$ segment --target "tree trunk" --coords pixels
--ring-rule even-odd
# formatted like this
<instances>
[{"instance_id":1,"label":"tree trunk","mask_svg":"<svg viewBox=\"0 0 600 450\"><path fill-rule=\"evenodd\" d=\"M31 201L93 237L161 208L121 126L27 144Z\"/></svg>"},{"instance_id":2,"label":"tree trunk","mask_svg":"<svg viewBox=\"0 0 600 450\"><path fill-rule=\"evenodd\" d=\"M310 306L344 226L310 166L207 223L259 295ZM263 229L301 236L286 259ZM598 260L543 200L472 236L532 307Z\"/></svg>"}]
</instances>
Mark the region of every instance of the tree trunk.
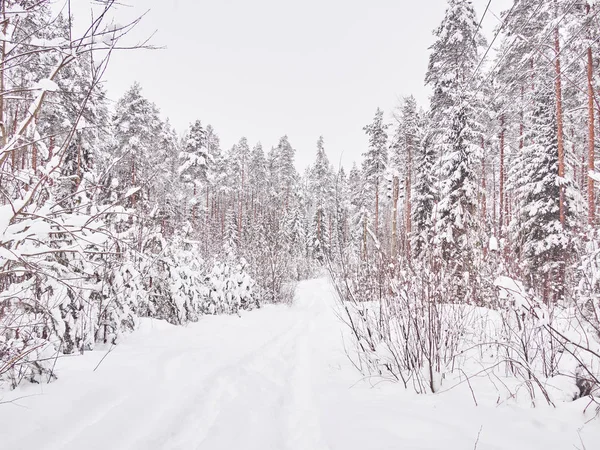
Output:
<instances>
[{"instance_id":1,"label":"tree trunk","mask_svg":"<svg viewBox=\"0 0 600 450\"><path fill-rule=\"evenodd\" d=\"M412 200L411 196L412 180L412 142L409 142L407 149L406 182L405 190L406 194L406 212L405 210L406 217L406 255L408 261L411 257L411 245L410 238L412 231Z\"/></svg>"},{"instance_id":2,"label":"tree trunk","mask_svg":"<svg viewBox=\"0 0 600 450\"><path fill-rule=\"evenodd\" d=\"M555 29L555 47L556 91L557 125L558 159L559 195L559 219L562 227L564 228L565 224L565 198L563 182L564 176L564 141L563 128L562 91L560 53L559 31L558 26Z\"/></svg>"},{"instance_id":3,"label":"tree trunk","mask_svg":"<svg viewBox=\"0 0 600 450\"><path fill-rule=\"evenodd\" d=\"M0 134L1 132L0 143L3 148L7 142L7 130L4 118L5 114L4 107L5 75L5 63L7 39L3 39L0 49L1 53L0 58ZM6 36L9 23L6 14L6 0L2 0L1 4L3 25L2 28L3 35ZM14 167L14 150L12 151L13 161L13 169Z\"/></svg>"},{"instance_id":4,"label":"tree trunk","mask_svg":"<svg viewBox=\"0 0 600 450\"><path fill-rule=\"evenodd\" d=\"M322 226L321 221L322 223L322 217L321 215L322 211L320 206L317 210L317 238L319 243L322 243Z\"/></svg>"},{"instance_id":5,"label":"tree trunk","mask_svg":"<svg viewBox=\"0 0 600 450\"><path fill-rule=\"evenodd\" d=\"M196 202L197 190L197 186L195 182L194 181L193 191L194 203L192 207L192 222L195 223L196 219Z\"/></svg>"},{"instance_id":6,"label":"tree trunk","mask_svg":"<svg viewBox=\"0 0 600 450\"><path fill-rule=\"evenodd\" d=\"M499 171L499 236L502 237L504 228L505 210L505 137L505 117L503 114L500 119L501 123L500 138ZM523 128L523 124L521 122L521 129Z\"/></svg>"},{"instance_id":7,"label":"tree trunk","mask_svg":"<svg viewBox=\"0 0 600 450\"><path fill-rule=\"evenodd\" d=\"M363 218L363 259L366 260L367 256L367 218L366 213Z\"/></svg>"},{"instance_id":8,"label":"tree trunk","mask_svg":"<svg viewBox=\"0 0 600 450\"><path fill-rule=\"evenodd\" d=\"M377 180L375 187L375 236L378 237L378 233L379 213L379 180Z\"/></svg>"},{"instance_id":9,"label":"tree trunk","mask_svg":"<svg viewBox=\"0 0 600 450\"><path fill-rule=\"evenodd\" d=\"M221 239L224 239L225 231L225 223L226 207L222 207L221 216Z\"/></svg>"},{"instance_id":10,"label":"tree trunk","mask_svg":"<svg viewBox=\"0 0 600 450\"><path fill-rule=\"evenodd\" d=\"M395 261L397 250L397 209L399 194L399 178L396 176L394 176L393 181L393 197L392 220L392 227L391 250L391 258Z\"/></svg>"},{"instance_id":11,"label":"tree trunk","mask_svg":"<svg viewBox=\"0 0 600 450\"><path fill-rule=\"evenodd\" d=\"M595 121L593 75L593 61L592 48L588 46L587 53L587 68L588 90L588 134L588 168L591 172L595 170ZM595 222L595 204L594 181L591 177L587 176L588 212L588 221L589 225L593 226ZM587 3L587 13L589 14L590 7Z\"/></svg>"},{"instance_id":12,"label":"tree trunk","mask_svg":"<svg viewBox=\"0 0 600 450\"><path fill-rule=\"evenodd\" d=\"M15 108L15 112L12 129L11 131L13 135L16 133L18 118L19 103L18 105L18 102ZM16 159L18 155L16 150L12 150L11 152L12 168L13 170L17 169L16 165L17 163ZM1 99L0 103L2 103Z\"/></svg>"},{"instance_id":13,"label":"tree trunk","mask_svg":"<svg viewBox=\"0 0 600 450\"><path fill-rule=\"evenodd\" d=\"M131 168L131 183L132 187L135 187L136 181L136 176L135 161L132 157ZM131 198L132 205L135 205L137 193L134 193Z\"/></svg>"},{"instance_id":14,"label":"tree trunk","mask_svg":"<svg viewBox=\"0 0 600 450\"><path fill-rule=\"evenodd\" d=\"M34 175L37 173L37 167L38 153L36 143L32 144L32 168Z\"/></svg>"},{"instance_id":15,"label":"tree trunk","mask_svg":"<svg viewBox=\"0 0 600 450\"><path fill-rule=\"evenodd\" d=\"M52 136L51 135L50 140L48 152L48 161L50 161L53 157L53 153L55 144L54 141L54 137Z\"/></svg>"},{"instance_id":16,"label":"tree trunk","mask_svg":"<svg viewBox=\"0 0 600 450\"><path fill-rule=\"evenodd\" d=\"M332 224L332 216L333 215L329 214L329 227L328 244L329 242L328 255L332 254L331 253L332 247L332 237L333 233Z\"/></svg>"},{"instance_id":17,"label":"tree trunk","mask_svg":"<svg viewBox=\"0 0 600 450\"><path fill-rule=\"evenodd\" d=\"M579 184L577 181L577 148L575 145L575 129L571 127L571 153L573 156L573 163L571 164L573 171L573 183L575 183L575 185ZM581 184L579 187L582 193L583 193L583 187Z\"/></svg>"},{"instance_id":18,"label":"tree trunk","mask_svg":"<svg viewBox=\"0 0 600 450\"><path fill-rule=\"evenodd\" d=\"M239 196L239 209L238 230L238 234L239 246L242 242L242 234L243 204L244 195L245 179L245 156L243 152L242 153L241 178L241 190Z\"/></svg>"},{"instance_id":19,"label":"tree trunk","mask_svg":"<svg viewBox=\"0 0 600 450\"><path fill-rule=\"evenodd\" d=\"M242 228L243 208L243 190L239 193L238 198L239 202L238 221L238 245L241 245L242 239L241 240L243 226Z\"/></svg>"},{"instance_id":20,"label":"tree trunk","mask_svg":"<svg viewBox=\"0 0 600 450\"><path fill-rule=\"evenodd\" d=\"M558 26L556 26L554 32L555 45L556 85L556 99L558 155L559 201L559 218L562 229L565 229L565 190L563 182L565 174L564 149L562 98L562 88L560 56L560 36ZM564 295L564 284L566 267L565 262L566 252L559 256L558 280L560 281L556 284L557 298L562 298ZM558 12L557 1L555 0L556 11Z\"/></svg>"},{"instance_id":21,"label":"tree trunk","mask_svg":"<svg viewBox=\"0 0 600 450\"><path fill-rule=\"evenodd\" d=\"M481 201L481 221L482 229L487 231L486 223L487 221L487 186L486 177L487 179L486 166L485 141L483 136L481 136L482 160L481 185L482 196ZM484 254L486 256L488 247L486 244L484 247Z\"/></svg>"},{"instance_id":22,"label":"tree trunk","mask_svg":"<svg viewBox=\"0 0 600 450\"><path fill-rule=\"evenodd\" d=\"M205 217L206 225L205 223L206 232L208 235L209 221L209 193L210 189L208 185L207 184L206 191L206 208Z\"/></svg>"},{"instance_id":23,"label":"tree trunk","mask_svg":"<svg viewBox=\"0 0 600 450\"><path fill-rule=\"evenodd\" d=\"M497 202L496 195L496 173L493 161L492 159L492 194L493 192L492 204L493 208L492 209L492 222L493 226L494 236L497 236L498 230L497 232L496 209Z\"/></svg>"}]
</instances>

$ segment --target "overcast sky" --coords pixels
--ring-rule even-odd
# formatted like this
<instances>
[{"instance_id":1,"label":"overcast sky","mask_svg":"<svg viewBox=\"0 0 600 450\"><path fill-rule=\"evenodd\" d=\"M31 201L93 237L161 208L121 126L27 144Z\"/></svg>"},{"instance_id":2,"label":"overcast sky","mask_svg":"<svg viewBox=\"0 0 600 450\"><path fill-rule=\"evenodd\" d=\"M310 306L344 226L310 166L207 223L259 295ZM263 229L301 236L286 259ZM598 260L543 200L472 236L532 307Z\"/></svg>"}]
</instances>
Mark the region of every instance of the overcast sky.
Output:
<instances>
[{"instance_id":1,"label":"overcast sky","mask_svg":"<svg viewBox=\"0 0 600 450\"><path fill-rule=\"evenodd\" d=\"M150 10L132 37L142 38L157 30L152 42L165 50L125 52L114 56L106 78L109 97L116 100L136 79L141 83L146 97L155 102L179 132L195 119L214 126L225 150L245 135L252 144L260 140L266 150L276 144L280 136L287 134L297 151L297 166L301 170L313 160L318 136L323 134L329 159L337 167L341 161L346 167L359 160L368 143L361 127L370 122L378 105L384 110L389 121L400 96L412 94L425 106L429 94L423 85L433 31L439 24L446 8L446 0L123 0L128 6L120 7L116 18L123 22L137 14ZM498 15L512 4L512 0L493 0L482 27L490 39L499 20L491 13ZM479 17L490 0L473 0ZM78 8L87 2L77 0Z\"/></svg>"}]
</instances>

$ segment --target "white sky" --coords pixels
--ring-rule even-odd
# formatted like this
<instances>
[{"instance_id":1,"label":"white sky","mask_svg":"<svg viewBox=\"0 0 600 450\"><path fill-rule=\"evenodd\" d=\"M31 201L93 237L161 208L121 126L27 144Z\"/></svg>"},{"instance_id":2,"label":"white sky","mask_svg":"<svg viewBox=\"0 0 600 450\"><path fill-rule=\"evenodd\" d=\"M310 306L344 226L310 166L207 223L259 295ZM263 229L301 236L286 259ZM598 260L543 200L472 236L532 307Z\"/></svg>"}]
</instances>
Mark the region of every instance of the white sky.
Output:
<instances>
[{"instance_id":1,"label":"white sky","mask_svg":"<svg viewBox=\"0 0 600 450\"><path fill-rule=\"evenodd\" d=\"M108 96L115 101L136 80L142 84L144 95L158 105L162 112L181 133L192 120L200 119L205 124L212 124L220 136L223 149L229 148L244 135L253 144L260 140L267 151L285 133L297 151L297 166L301 170L313 160L318 136L323 134L329 159L337 167L341 161L347 167L363 153L368 142L361 128L370 122L378 105L384 110L389 120L399 97L412 94L425 106L429 94L423 85L433 30L439 25L446 7L445 0L123 0L128 6L120 7L116 17L120 22L151 9L132 37L142 38L158 30L152 42L165 50L125 52L114 56L107 75ZM498 22L491 12L498 15L512 4L512 0L493 0L482 30L490 39ZM89 0L74 0L76 17L88 17ZM480 18L489 0L473 0Z\"/></svg>"}]
</instances>

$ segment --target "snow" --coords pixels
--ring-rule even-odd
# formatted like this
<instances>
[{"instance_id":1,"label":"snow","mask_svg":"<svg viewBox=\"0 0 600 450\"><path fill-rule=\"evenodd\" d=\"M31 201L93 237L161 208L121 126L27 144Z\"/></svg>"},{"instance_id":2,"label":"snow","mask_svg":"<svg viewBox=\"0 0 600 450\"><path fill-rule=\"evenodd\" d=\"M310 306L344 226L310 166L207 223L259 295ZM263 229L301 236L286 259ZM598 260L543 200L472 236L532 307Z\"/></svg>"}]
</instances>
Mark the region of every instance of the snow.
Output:
<instances>
[{"instance_id":1,"label":"snow","mask_svg":"<svg viewBox=\"0 0 600 450\"><path fill-rule=\"evenodd\" d=\"M125 193L124 198L126 198L130 197L135 194L141 190L141 187L132 187Z\"/></svg>"},{"instance_id":2,"label":"snow","mask_svg":"<svg viewBox=\"0 0 600 450\"><path fill-rule=\"evenodd\" d=\"M529 300L528 302L526 291L522 283L507 276L500 276L495 280L494 285L499 288L499 297L502 299L506 299L511 298L515 303L516 309L526 309L531 306Z\"/></svg>"},{"instance_id":3,"label":"snow","mask_svg":"<svg viewBox=\"0 0 600 450\"><path fill-rule=\"evenodd\" d=\"M499 245L498 241L496 237L492 235L489 240L489 250L492 251L498 251L499 249Z\"/></svg>"},{"instance_id":4,"label":"snow","mask_svg":"<svg viewBox=\"0 0 600 450\"><path fill-rule=\"evenodd\" d=\"M50 48L61 47L68 45L68 42L63 38L59 37L51 39L42 39L35 37L30 40L30 45L40 47Z\"/></svg>"},{"instance_id":5,"label":"snow","mask_svg":"<svg viewBox=\"0 0 600 450\"><path fill-rule=\"evenodd\" d=\"M600 182L600 173L599 173L595 171L590 170L588 173L588 175L593 181Z\"/></svg>"},{"instance_id":6,"label":"snow","mask_svg":"<svg viewBox=\"0 0 600 450\"><path fill-rule=\"evenodd\" d=\"M4 242L8 241L3 237L10 223L10 221L13 217L13 209L11 205L0 205L0 236L2 236L2 241Z\"/></svg>"},{"instance_id":7,"label":"snow","mask_svg":"<svg viewBox=\"0 0 600 450\"><path fill-rule=\"evenodd\" d=\"M56 82L53 81L49 79L45 78L38 81L36 85L36 89L41 89L39 90L45 91L54 92L59 90L59 87Z\"/></svg>"},{"instance_id":8,"label":"snow","mask_svg":"<svg viewBox=\"0 0 600 450\"><path fill-rule=\"evenodd\" d=\"M337 318L333 290L325 278L300 283L293 307L269 306L237 316L211 316L186 327L176 327L157 320L142 320L139 329L118 345L57 361L58 381L48 384L21 386L17 390L3 393L0 405L0 441L6 449L245 449L333 450L396 449L475 449L483 449L567 449L600 442L598 420L583 424L593 416L583 413L587 400L561 404L556 408L544 407L532 408L514 403L497 404L496 393L479 380L472 380L479 407L475 407L467 384L437 395L417 395L396 384L382 383L377 379L363 379L346 357L341 336L347 333ZM501 287L516 287L508 280L498 280Z\"/></svg>"}]
</instances>

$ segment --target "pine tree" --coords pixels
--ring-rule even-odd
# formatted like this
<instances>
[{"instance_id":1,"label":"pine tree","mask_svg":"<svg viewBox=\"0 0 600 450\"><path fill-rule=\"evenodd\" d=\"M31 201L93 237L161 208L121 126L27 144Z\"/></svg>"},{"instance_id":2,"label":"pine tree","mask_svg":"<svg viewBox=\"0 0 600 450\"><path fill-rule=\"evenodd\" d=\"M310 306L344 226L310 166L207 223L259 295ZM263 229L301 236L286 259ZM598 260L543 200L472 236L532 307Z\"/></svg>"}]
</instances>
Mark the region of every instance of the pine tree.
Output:
<instances>
[{"instance_id":1,"label":"pine tree","mask_svg":"<svg viewBox=\"0 0 600 450\"><path fill-rule=\"evenodd\" d=\"M257 212L264 204L266 200L268 192L267 171L267 163L264 152L263 147L261 143L257 143L253 148L251 152L248 168L248 181L251 191L251 204L253 216L256 216Z\"/></svg>"},{"instance_id":2,"label":"pine tree","mask_svg":"<svg viewBox=\"0 0 600 450\"><path fill-rule=\"evenodd\" d=\"M380 197L384 174L388 164L388 153L387 144L388 136L386 131L389 125L383 123L383 111L378 108L372 123L363 128L369 138L369 149L364 153L363 170L368 189L373 198L374 224L375 237L379 235Z\"/></svg>"},{"instance_id":3,"label":"pine tree","mask_svg":"<svg viewBox=\"0 0 600 450\"><path fill-rule=\"evenodd\" d=\"M113 119L113 124L115 135L115 148L113 152L119 161L117 172L121 192L125 192L125 188L141 187L140 193L131 197L133 205L137 202L139 196L142 201L142 207L149 211L150 207L150 201L154 200L153 184L156 180L156 174L164 164L164 151L157 146L158 141L156 137L162 133L162 124L157 106L143 97L141 93L141 86L136 82L117 103Z\"/></svg>"},{"instance_id":4,"label":"pine tree","mask_svg":"<svg viewBox=\"0 0 600 450\"><path fill-rule=\"evenodd\" d=\"M413 191L414 167L414 161L417 149L420 145L421 132L420 127L421 120L418 114L416 100L411 96L403 99L400 108L398 120L398 126L394 138L392 148L392 160L396 171L395 176L403 178L402 183L405 203L404 214L406 256L410 258L411 252L412 220L412 212L413 202L412 195ZM392 242L395 243L394 237Z\"/></svg>"},{"instance_id":5,"label":"pine tree","mask_svg":"<svg viewBox=\"0 0 600 450\"><path fill-rule=\"evenodd\" d=\"M294 187L298 179L298 175L294 165L295 157L295 151L291 145L287 136L283 136L280 140L277 146L271 149L268 156L268 163L269 179L271 187L271 194L278 198L282 207L287 211L290 205Z\"/></svg>"}]
</instances>

